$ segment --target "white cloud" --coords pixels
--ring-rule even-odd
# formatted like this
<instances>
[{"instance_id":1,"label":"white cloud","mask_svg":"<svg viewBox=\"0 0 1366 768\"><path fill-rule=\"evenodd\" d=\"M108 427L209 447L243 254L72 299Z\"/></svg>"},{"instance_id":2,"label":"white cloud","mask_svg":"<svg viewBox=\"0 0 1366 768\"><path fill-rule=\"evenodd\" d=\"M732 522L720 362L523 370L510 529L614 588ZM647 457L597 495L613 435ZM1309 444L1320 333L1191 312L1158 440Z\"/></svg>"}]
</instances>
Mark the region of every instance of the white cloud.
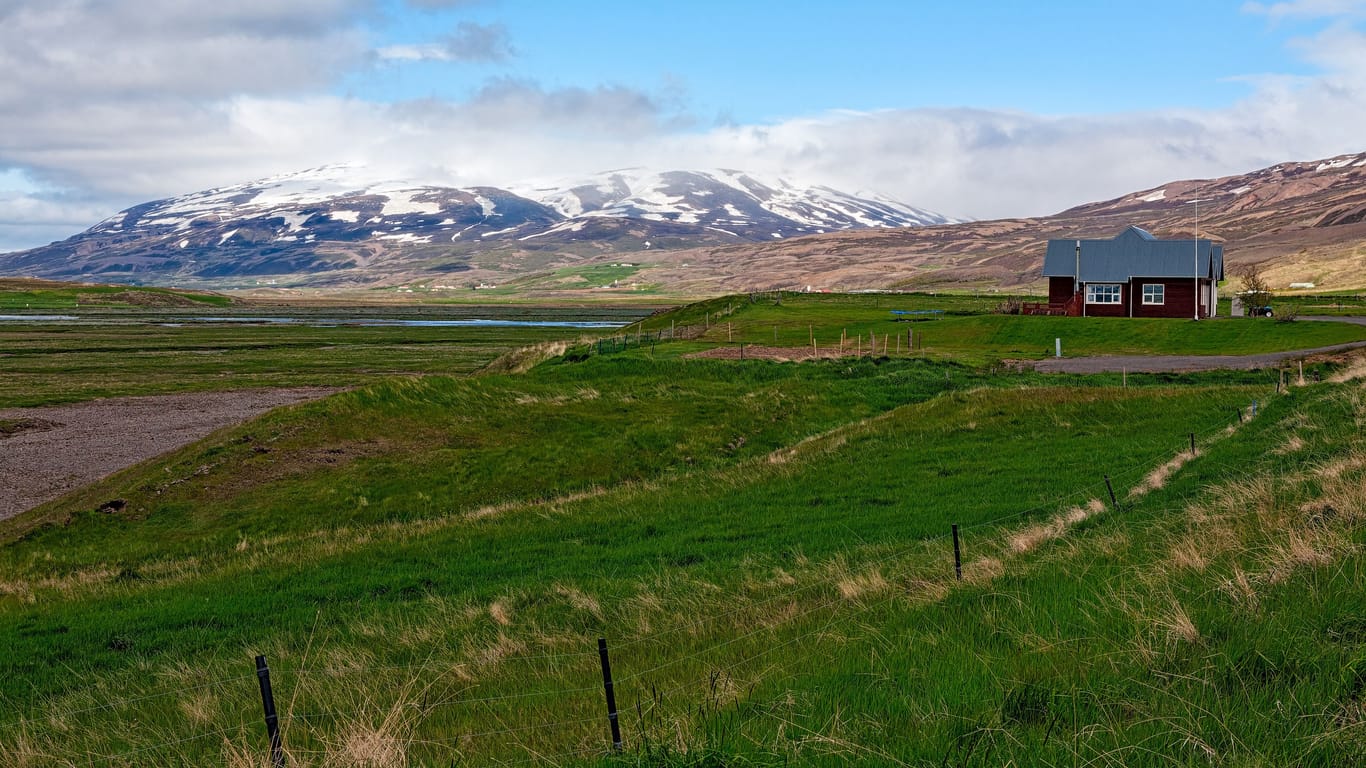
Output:
<instances>
[{"instance_id":1,"label":"white cloud","mask_svg":"<svg viewBox=\"0 0 1366 768\"><path fill-rule=\"evenodd\" d=\"M513 56L514 51L507 28L500 24L482 25L471 22L460 22L454 32L441 41L436 43L404 44L381 47L376 52L380 59L406 61L424 60L456 62L502 62Z\"/></svg>"},{"instance_id":2,"label":"white cloud","mask_svg":"<svg viewBox=\"0 0 1366 768\"><path fill-rule=\"evenodd\" d=\"M1306 19L1333 18L1366 15L1366 3L1361 0L1289 0L1282 2L1267 3L1257 2L1246 2L1242 7L1243 12L1267 16L1274 20L1297 18Z\"/></svg>"}]
</instances>

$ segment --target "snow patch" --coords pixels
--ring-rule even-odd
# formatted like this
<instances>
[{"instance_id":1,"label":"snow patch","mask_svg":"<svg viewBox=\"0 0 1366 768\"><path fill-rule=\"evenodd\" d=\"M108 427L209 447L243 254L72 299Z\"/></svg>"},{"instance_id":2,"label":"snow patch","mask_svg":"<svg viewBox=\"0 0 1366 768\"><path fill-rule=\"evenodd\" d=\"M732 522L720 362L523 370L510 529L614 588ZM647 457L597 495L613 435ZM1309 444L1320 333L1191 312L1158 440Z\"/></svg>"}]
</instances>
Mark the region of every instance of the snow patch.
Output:
<instances>
[{"instance_id":1,"label":"snow patch","mask_svg":"<svg viewBox=\"0 0 1366 768\"><path fill-rule=\"evenodd\" d=\"M1240 195L1245 193L1251 191L1252 187L1249 185L1245 185L1234 189L1229 192L1235 195Z\"/></svg>"},{"instance_id":2,"label":"snow patch","mask_svg":"<svg viewBox=\"0 0 1366 768\"><path fill-rule=\"evenodd\" d=\"M420 236L409 233L400 233L396 234L379 232L375 232L371 234L375 239L384 240L401 243L420 243L427 244L431 242L431 237L427 235Z\"/></svg>"},{"instance_id":3,"label":"snow patch","mask_svg":"<svg viewBox=\"0 0 1366 768\"><path fill-rule=\"evenodd\" d=\"M1156 202L1166 198L1166 189L1163 188L1137 199L1143 202Z\"/></svg>"},{"instance_id":4,"label":"snow patch","mask_svg":"<svg viewBox=\"0 0 1366 768\"><path fill-rule=\"evenodd\" d=\"M361 211L351 210L334 210L327 214L332 220L337 221L351 223L358 223Z\"/></svg>"},{"instance_id":5,"label":"snow patch","mask_svg":"<svg viewBox=\"0 0 1366 768\"><path fill-rule=\"evenodd\" d=\"M475 200L481 209L481 215L485 218L496 215L496 206L494 202L480 195L475 195Z\"/></svg>"},{"instance_id":6,"label":"snow patch","mask_svg":"<svg viewBox=\"0 0 1366 768\"><path fill-rule=\"evenodd\" d=\"M434 214L441 212L441 206L437 203L413 200L416 194L421 194L424 190L391 190L386 193L386 200L381 210L381 216L412 214Z\"/></svg>"},{"instance_id":7,"label":"snow patch","mask_svg":"<svg viewBox=\"0 0 1366 768\"><path fill-rule=\"evenodd\" d=\"M177 247L182 249L186 248L189 244L189 239L183 239L178 242Z\"/></svg>"},{"instance_id":8,"label":"snow patch","mask_svg":"<svg viewBox=\"0 0 1366 768\"><path fill-rule=\"evenodd\" d=\"M1351 156L1321 163L1317 166L1316 171L1321 172L1327 170L1345 167L1357 160L1359 156Z\"/></svg>"},{"instance_id":9,"label":"snow patch","mask_svg":"<svg viewBox=\"0 0 1366 768\"><path fill-rule=\"evenodd\" d=\"M234 229L230 231L225 233L220 236L218 244L221 245L226 241L235 235L240 230Z\"/></svg>"},{"instance_id":10,"label":"snow patch","mask_svg":"<svg viewBox=\"0 0 1366 768\"><path fill-rule=\"evenodd\" d=\"M524 241L564 232L578 232L582 230L588 222L582 219L578 219L559 223L544 231L519 238L520 241Z\"/></svg>"},{"instance_id":11,"label":"snow patch","mask_svg":"<svg viewBox=\"0 0 1366 768\"><path fill-rule=\"evenodd\" d=\"M309 214L287 211L276 212L276 216L280 217L284 219L286 231L292 231L301 227L305 221L309 218Z\"/></svg>"}]
</instances>

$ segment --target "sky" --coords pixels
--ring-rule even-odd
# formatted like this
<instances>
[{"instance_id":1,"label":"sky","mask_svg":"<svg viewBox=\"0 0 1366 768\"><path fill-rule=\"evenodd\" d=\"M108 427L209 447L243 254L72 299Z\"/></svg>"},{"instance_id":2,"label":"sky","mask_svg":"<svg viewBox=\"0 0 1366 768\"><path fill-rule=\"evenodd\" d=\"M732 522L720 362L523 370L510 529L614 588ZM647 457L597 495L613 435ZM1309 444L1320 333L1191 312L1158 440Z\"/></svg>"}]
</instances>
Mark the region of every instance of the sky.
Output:
<instances>
[{"instance_id":1,"label":"sky","mask_svg":"<svg viewBox=\"0 0 1366 768\"><path fill-rule=\"evenodd\" d=\"M1148 0L1142 3L958 0L720 1L588 0L0 0L0 252L62 240L129 205L333 163L357 164L382 177L437 184L510 186L570 180L609 169L642 166L658 170L731 168L854 192L873 191L960 219L1042 215L1182 179L1218 177L1292 160L1314 160L1366 149L1366 0Z\"/></svg>"}]
</instances>

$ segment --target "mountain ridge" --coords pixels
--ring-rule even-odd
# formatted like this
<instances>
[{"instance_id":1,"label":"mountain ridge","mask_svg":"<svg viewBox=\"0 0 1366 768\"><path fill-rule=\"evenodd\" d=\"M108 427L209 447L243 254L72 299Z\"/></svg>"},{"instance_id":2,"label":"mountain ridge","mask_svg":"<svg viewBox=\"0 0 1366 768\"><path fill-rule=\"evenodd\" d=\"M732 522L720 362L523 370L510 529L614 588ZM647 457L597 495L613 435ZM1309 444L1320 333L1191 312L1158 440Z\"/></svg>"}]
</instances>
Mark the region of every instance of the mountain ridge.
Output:
<instances>
[{"instance_id":1,"label":"mountain ridge","mask_svg":"<svg viewBox=\"0 0 1366 768\"><path fill-rule=\"evenodd\" d=\"M414 283L449 290L498 284L530 295L651 289L668 293L701 294L778 288L824 290L967 287L1021 289L1036 287L1047 239L1112 236L1133 223L1161 237L1208 237L1223 243L1231 272L1258 264L1275 288L1305 282L1330 291L1366 289L1366 152L1314 161L1288 162L1222 178L1175 181L1040 217L958 222L893 201L760 178L740 171L660 171L621 169L558 185L452 188L372 181L358 187L328 175L329 167L137 205L66 241L0 258L0 273L215 288L249 287L259 282L308 287L357 287ZM570 271L630 259L630 280L597 282Z\"/></svg>"},{"instance_id":2,"label":"mountain ridge","mask_svg":"<svg viewBox=\"0 0 1366 768\"><path fill-rule=\"evenodd\" d=\"M212 284L270 276L304 284L360 283L408 280L412 275L469 272L478 280L518 272L517 261L534 270L554 261L547 252L570 262L618 252L757 241L856 228L915 226L950 221L945 217L882 197L859 197L826 187L802 186L736 171L650 171L635 169L608 172L558 188L515 191L489 186L453 187L378 179L361 167L337 164L143 203L127 209L66 240L0 258L0 271L50 278L118 280L149 283Z\"/></svg>"}]
</instances>

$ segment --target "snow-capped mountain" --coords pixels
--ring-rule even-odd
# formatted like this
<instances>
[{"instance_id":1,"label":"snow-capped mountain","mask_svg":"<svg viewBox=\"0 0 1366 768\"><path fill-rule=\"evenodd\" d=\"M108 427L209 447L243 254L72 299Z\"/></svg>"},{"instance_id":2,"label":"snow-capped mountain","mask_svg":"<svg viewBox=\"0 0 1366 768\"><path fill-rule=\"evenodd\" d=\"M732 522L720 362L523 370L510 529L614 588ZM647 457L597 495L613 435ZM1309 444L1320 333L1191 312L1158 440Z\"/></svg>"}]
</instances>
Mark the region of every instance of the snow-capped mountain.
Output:
<instances>
[{"instance_id":1,"label":"snow-capped mountain","mask_svg":"<svg viewBox=\"0 0 1366 768\"><path fill-rule=\"evenodd\" d=\"M0 256L0 274L165 283L228 282L248 277L289 276L290 282L365 282L412 274L472 271L517 272L523 260L533 269L547 264L547 251L581 259L592 255L759 241L842 230L914 226L948 222L944 217L879 196L847 194L827 187L800 186L781 180L765 180L737 171L613 171L584 181L510 191L493 187L459 188L384 180L360 167L340 164L141 204L121 212L64 241L24 252ZM527 261L526 251L541 257Z\"/></svg>"},{"instance_id":2,"label":"snow-capped mountain","mask_svg":"<svg viewBox=\"0 0 1366 768\"><path fill-rule=\"evenodd\" d=\"M569 218L596 216L639 219L697 225L746 239L814 234L850 229L914 226L951 223L946 217L873 194L853 195L823 186L799 186L782 179L767 180L736 170L654 172L643 169L627 169L603 173L582 182L523 191Z\"/></svg>"}]
</instances>

